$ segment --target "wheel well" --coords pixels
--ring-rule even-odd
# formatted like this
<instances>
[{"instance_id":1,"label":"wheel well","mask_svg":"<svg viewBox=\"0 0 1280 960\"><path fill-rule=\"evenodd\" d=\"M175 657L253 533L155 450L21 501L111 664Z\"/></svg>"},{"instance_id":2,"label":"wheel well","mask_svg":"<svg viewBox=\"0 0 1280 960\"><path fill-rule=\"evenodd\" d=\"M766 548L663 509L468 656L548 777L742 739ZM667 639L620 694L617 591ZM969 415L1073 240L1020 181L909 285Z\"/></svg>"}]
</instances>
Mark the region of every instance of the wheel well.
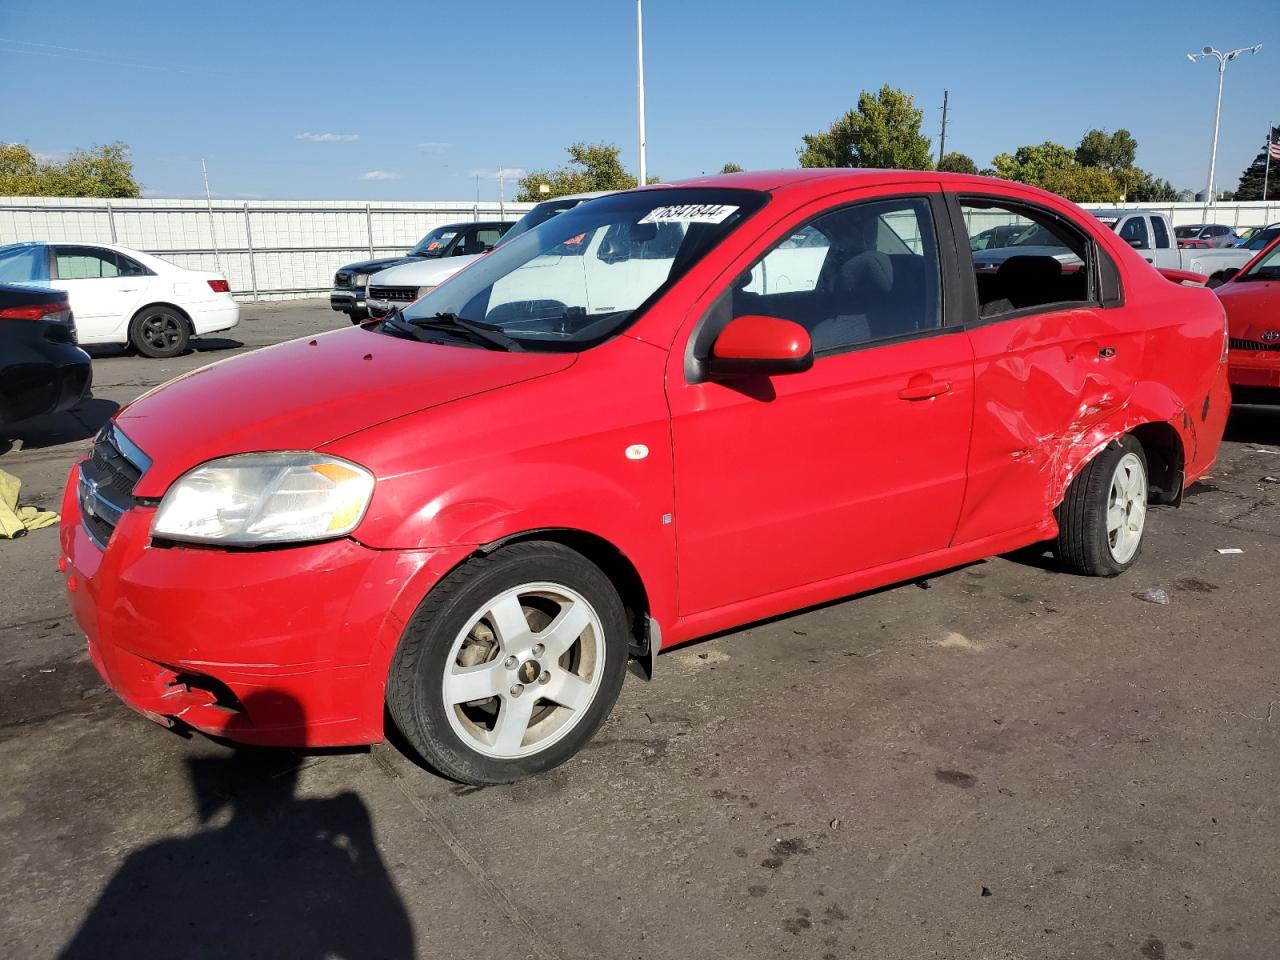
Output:
<instances>
[{"instance_id":1,"label":"wheel well","mask_svg":"<svg viewBox=\"0 0 1280 960\"><path fill-rule=\"evenodd\" d=\"M1141 443L1147 461L1148 481L1155 494L1153 500L1157 503L1177 503L1181 498L1185 458L1182 442L1175 429L1166 423L1153 422L1140 425L1132 429L1131 434Z\"/></svg>"},{"instance_id":2,"label":"wheel well","mask_svg":"<svg viewBox=\"0 0 1280 960\"><path fill-rule=\"evenodd\" d=\"M479 552L487 554L510 544L531 541L548 541L558 543L582 555L601 569L618 591L626 611L633 638L632 647L635 654L643 652L647 643L647 619L649 612L649 602L642 578L630 559L611 543L603 538L586 532L567 528L545 528L522 532L483 546Z\"/></svg>"},{"instance_id":3,"label":"wheel well","mask_svg":"<svg viewBox=\"0 0 1280 960\"><path fill-rule=\"evenodd\" d=\"M131 317L129 326L131 331L133 322L137 319L140 314L149 309L156 307L161 307L169 309L178 314L185 322L187 326L188 334L194 336L194 326L189 314L182 308L178 305L166 302L152 302L139 307Z\"/></svg>"}]
</instances>

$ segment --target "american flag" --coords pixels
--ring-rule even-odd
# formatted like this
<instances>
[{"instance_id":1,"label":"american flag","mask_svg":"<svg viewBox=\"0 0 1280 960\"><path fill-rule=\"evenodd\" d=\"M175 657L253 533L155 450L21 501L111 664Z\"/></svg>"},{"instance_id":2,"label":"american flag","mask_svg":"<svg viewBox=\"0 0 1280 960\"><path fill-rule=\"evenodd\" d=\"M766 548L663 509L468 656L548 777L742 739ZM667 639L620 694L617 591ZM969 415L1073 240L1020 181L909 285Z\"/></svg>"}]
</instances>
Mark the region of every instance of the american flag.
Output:
<instances>
[{"instance_id":1,"label":"american flag","mask_svg":"<svg viewBox=\"0 0 1280 960\"><path fill-rule=\"evenodd\" d=\"M1273 160L1280 160L1280 132L1269 139L1268 145L1269 157Z\"/></svg>"}]
</instances>

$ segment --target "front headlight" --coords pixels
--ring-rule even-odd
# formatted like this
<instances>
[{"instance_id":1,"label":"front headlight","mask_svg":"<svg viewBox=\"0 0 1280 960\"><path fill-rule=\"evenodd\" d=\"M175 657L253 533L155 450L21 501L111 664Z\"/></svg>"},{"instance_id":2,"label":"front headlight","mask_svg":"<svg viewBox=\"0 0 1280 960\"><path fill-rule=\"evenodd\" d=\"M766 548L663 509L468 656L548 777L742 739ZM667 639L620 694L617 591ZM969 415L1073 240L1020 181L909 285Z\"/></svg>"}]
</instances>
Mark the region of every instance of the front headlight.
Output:
<instances>
[{"instance_id":1,"label":"front headlight","mask_svg":"<svg viewBox=\"0 0 1280 960\"><path fill-rule=\"evenodd\" d=\"M420 286L417 291L417 296L419 299L434 290L437 285Z\"/></svg>"},{"instance_id":2,"label":"front headlight","mask_svg":"<svg viewBox=\"0 0 1280 960\"><path fill-rule=\"evenodd\" d=\"M367 274L358 274L353 277L351 284L353 288L364 288L367 284L369 277Z\"/></svg>"},{"instance_id":3,"label":"front headlight","mask_svg":"<svg viewBox=\"0 0 1280 960\"><path fill-rule=\"evenodd\" d=\"M152 535L161 539L243 545L307 541L339 537L351 532L361 520L373 493L374 478L369 471L348 461L311 452L248 453L211 461L188 471L169 488L162 500L153 522Z\"/></svg>"}]
</instances>

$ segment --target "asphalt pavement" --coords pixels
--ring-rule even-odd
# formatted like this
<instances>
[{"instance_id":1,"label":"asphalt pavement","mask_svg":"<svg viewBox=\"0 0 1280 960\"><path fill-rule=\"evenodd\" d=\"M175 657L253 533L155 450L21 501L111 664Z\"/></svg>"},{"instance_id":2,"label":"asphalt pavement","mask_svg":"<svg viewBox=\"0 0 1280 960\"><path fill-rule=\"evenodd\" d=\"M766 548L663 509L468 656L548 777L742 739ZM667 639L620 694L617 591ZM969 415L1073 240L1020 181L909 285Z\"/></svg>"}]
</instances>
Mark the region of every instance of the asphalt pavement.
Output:
<instances>
[{"instance_id":1,"label":"asphalt pavement","mask_svg":"<svg viewBox=\"0 0 1280 960\"><path fill-rule=\"evenodd\" d=\"M629 677L614 714L579 758L543 777L502 788L461 788L422 769L391 743L349 752L250 751L166 731L124 708L99 681L65 603L53 529L0 545L0 957L688 958L1088 958L1273 960L1280 955L1280 510L1280 411L1238 408L1212 475L1190 490L1181 509L1154 507L1143 559L1126 576L1104 581L1067 576L1035 550L997 558L691 644L660 656L653 683ZM0 450L0 467L23 479L24 499L56 510L68 469L115 406L182 372L259 346L346 325L323 301L244 305L242 326L168 362L98 351L94 398L74 413L32 425Z\"/></svg>"}]
</instances>

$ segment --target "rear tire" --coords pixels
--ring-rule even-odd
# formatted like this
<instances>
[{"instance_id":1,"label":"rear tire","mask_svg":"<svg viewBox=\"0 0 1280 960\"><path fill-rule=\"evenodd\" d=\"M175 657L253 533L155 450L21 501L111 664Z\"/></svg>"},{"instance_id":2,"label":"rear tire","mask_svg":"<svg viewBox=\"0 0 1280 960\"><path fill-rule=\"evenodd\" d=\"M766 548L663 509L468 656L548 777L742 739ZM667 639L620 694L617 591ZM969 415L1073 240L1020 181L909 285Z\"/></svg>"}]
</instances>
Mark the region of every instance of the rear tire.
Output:
<instances>
[{"instance_id":1,"label":"rear tire","mask_svg":"<svg viewBox=\"0 0 1280 960\"><path fill-rule=\"evenodd\" d=\"M177 356L187 349L190 338L190 329L187 318L172 308L161 306L150 306L142 309L134 316L129 329L129 343L141 354L150 358L165 359Z\"/></svg>"},{"instance_id":2,"label":"rear tire","mask_svg":"<svg viewBox=\"0 0 1280 960\"><path fill-rule=\"evenodd\" d=\"M616 589L600 569L578 553L552 542L525 542L473 558L445 578L427 596L404 631L388 676L387 706L397 726L412 747L434 770L461 782L478 785L508 783L549 770L569 759L588 741L611 711L623 683L630 646L626 614Z\"/></svg>"},{"instance_id":3,"label":"rear tire","mask_svg":"<svg viewBox=\"0 0 1280 960\"><path fill-rule=\"evenodd\" d=\"M1146 458L1140 442L1132 436L1127 436L1109 445L1088 464L1072 482L1062 503L1055 512L1059 525L1055 549L1060 562L1070 571L1087 576L1114 577L1130 568L1140 556L1144 539L1149 490Z\"/></svg>"}]
</instances>

